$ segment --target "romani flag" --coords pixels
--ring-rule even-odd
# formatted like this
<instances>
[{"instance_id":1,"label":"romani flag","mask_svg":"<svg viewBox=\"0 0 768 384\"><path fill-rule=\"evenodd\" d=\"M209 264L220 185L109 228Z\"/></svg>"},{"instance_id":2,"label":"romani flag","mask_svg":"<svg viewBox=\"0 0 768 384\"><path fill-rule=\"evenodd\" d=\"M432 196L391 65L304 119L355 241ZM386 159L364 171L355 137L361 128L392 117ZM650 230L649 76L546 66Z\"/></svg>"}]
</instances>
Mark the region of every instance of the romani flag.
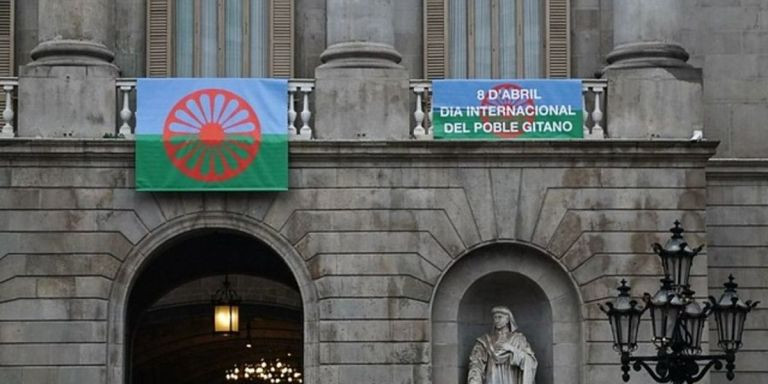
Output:
<instances>
[{"instance_id":1,"label":"romani flag","mask_svg":"<svg viewBox=\"0 0 768 384\"><path fill-rule=\"evenodd\" d=\"M273 79L200 78L196 79L139 79L137 85L136 170L136 188L141 191L260 190L286 190L288 182L287 149L287 80Z\"/></svg>"}]
</instances>

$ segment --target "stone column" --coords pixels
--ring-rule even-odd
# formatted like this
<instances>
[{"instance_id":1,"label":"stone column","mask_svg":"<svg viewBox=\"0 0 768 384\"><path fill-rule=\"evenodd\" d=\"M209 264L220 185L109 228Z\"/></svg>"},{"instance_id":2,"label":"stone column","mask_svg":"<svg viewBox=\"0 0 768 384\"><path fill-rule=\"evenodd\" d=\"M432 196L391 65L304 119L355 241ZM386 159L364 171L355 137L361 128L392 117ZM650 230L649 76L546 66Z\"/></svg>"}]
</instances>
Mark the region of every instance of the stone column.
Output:
<instances>
[{"instance_id":1,"label":"stone column","mask_svg":"<svg viewBox=\"0 0 768 384\"><path fill-rule=\"evenodd\" d=\"M315 103L316 117L315 124L316 138L329 140L342 139L387 140L408 139L410 117L408 73L399 63L402 57L394 48L394 0L327 0L327 25L326 30L328 46L321 56L322 65L315 70L316 82Z\"/></svg>"},{"instance_id":2,"label":"stone column","mask_svg":"<svg viewBox=\"0 0 768 384\"><path fill-rule=\"evenodd\" d=\"M115 133L116 105L115 79L118 75L118 69L112 62L114 55L110 48L113 44L114 28L113 17L114 7L113 0L38 0L39 44L30 53L34 61L20 69L19 84L19 136L36 137L102 137L107 133Z\"/></svg>"},{"instance_id":3,"label":"stone column","mask_svg":"<svg viewBox=\"0 0 768 384\"><path fill-rule=\"evenodd\" d=\"M608 65L603 72L609 83L608 110L609 116L608 135L613 138L690 138L695 130L702 130L702 80L701 71L690 66L687 62L689 55L680 43L683 20L695 10L686 8L686 2L678 0L620 0L613 3L614 49L607 57Z\"/></svg>"}]
</instances>

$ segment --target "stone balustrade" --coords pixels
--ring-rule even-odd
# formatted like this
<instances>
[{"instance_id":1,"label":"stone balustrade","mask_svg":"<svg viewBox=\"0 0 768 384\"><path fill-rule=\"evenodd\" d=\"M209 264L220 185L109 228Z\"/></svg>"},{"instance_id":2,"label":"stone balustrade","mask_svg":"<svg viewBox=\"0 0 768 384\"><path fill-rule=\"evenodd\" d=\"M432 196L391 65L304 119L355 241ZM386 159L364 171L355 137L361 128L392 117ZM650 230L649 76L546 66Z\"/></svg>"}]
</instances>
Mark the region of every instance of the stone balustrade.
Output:
<instances>
[{"instance_id":1,"label":"stone balustrade","mask_svg":"<svg viewBox=\"0 0 768 384\"><path fill-rule=\"evenodd\" d=\"M603 139L609 136L606 127L606 117L605 112L607 88L607 81L602 79L584 79L582 82L584 134L585 139ZM413 108L413 116L415 125L412 129L412 135L416 140L432 139L432 111L431 106L432 86L430 80L411 80L410 87L415 97L415 104Z\"/></svg>"},{"instance_id":2,"label":"stone balustrade","mask_svg":"<svg viewBox=\"0 0 768 384\"><path fill-rule=\"evenodd\" d=\"M314 88L314 80L310 79L305 79L301 80L290 80L288 85L289 97L288 112L289 134L290 140L308 140L312 139L313 135L312 129L310 125L310 121L312 116L312 112L310 108L310 96ZM297 130L297 116L300 118L301 126Z\"/></svg>"},{"instance_id":3,"label":"stone balustrade","mask_svg":"<svg viewBox=\"0 0 768 384\"><path fill-rule=\"evenodd\" d=\"M290 79L288 83L288 131L290 140L310 140L313 136L313 131L310 124L312 116L311 101L312 92L314 88L314 79ZM134 92L136 87L136 79L117 79L116 86L118 92L119 124L117 131L117 137L132 138L134 133L133 118L136 112Z\"/></svg>"},{"instance_id":4,"label":"stone balustrade","mask_svg":"<svg viewBox=\"0 0 768 384\"><path fill-rule=\"evenodd\" d=\"M291 140L311 140L314 136L312 125L313 107L313 92L315 85L314 79L291 79L288 83L288 132ZM603 139L609 136L606 124L606 115L605 111L607 91L607 81L600 79L587 79L582 81L585 139ZM417 140L432 139L432 114L431 109L432 85L430 80L411 80L410 85L414 97L412 137ZM136 79L117 79L116 84L119 117L116 137L133 138L136 111L135 97ZM0 101L2 124L0 131L0 138L16 137L16 131L14 124L16 120L15 100L18 83L18 78L0 78L0 85L3 91Z\"/></svg>"}]
</instances>

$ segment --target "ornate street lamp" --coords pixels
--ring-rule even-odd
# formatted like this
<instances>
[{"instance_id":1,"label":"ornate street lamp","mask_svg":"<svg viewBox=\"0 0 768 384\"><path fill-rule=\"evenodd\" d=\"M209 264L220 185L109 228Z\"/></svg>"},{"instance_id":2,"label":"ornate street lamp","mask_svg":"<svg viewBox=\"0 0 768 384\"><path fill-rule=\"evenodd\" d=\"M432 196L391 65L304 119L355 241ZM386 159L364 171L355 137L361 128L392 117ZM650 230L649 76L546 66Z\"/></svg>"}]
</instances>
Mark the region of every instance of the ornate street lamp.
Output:
<instances>
[{"instance_id":1,"label":"ornate street lamp","mask_svg":"<svg viewBox=\"0 0 768 384\"><path fill-rule=\"evenodd\" d=\"M704 247L690 248L682 235L683 229L678 221L670 231L674 234L664 247L657 243L653 245L655 252L660 256L665 276L661 281L661 287L655 295L644 294L645 308L640 309L631 297L629 287L623 279L618 289L619 293L615 304L609 303L599 307L607 314L612 330L615 348L621 355L622 380L629 381L630 364L635 371L645 370L658 383L692 384L701 380L711 368L720 370L726 362L727 377L730 381L734 378L735 354L741 346L741 339L747 315L759 302L741 301L736 292L737 285L731 276L725 286L725 291L718 301L710 296L710 303L699 304L694 299L695 292L690 289L689 277L693 259ZM637 336L639 320L644 309L649 309L652 329L652 341L658 350L655 356L631 356L637 346ZM701 355L701 342L706 320L710 314L714 314L718 332L718 344L725 353L717 355Z\"/></svg>"},{"instance_id":2,"label":"ornate street lamp","mask_svg":"<svg viewBox=\"0 0 768 384\"><path fill-rule=\"evenodd\" d=\"M669 229L673 234L663 247L658 243L653 244L654 252L660 256L664 275L671 278L674 287L689 287L689 282L690 272L694 257L702 250L703 245L693 249L689 247L682 235L684 231L679 221L674 222L675 227Z\"/></svg>"},{"instance_id":3,"label":"ornate street lamp","mask_svg":"<svg viewBox=\"0 0 768 384\"><path fill-rule=\"evenodd\" d=\"M638 307L637 301L631 299L630 294L630 287L626 284L626 280L622 280L620 288L618 286L619 294L615 303L606 302L605 306L600 305L600 309L608 315L614 340L614 350L620 352L622 357L622 366L624 382L629 380L629 360L624 364L624 359L629 359L630 355L637 347L637 335L641 316L645 309Z\"/></svg>"},{"instance_id":4,"label":"ornate street lamp","mask_svg":"<svg viewBox=\"0 0 768 384\"><path fill-rule=\"evenodd\" d=\"M604 308L601 304L600 308L609 316L612 331L614 338L614 348L620 352L629 352L634 351L637 347L637 337L639 322L644 309L638 306L636 301L631 299L629 294L630 288L623 279L621 285L618 289L620 293L617 298L616 303L606 303Z\"/></svg>"},{"instance_id":5,"label":"ornate street lamp","mask_svg":"<svg viewBox=\"0 0 768 384\"><path fill-rule=\"evenodd\" d=\"M233 335L239 333L239 310L240 298L237 293L233 290L227 276L226 275L222 287L212 296L212 303L214 310L214 333L224 335Z\"/></svg>"},{"instance_id":6,"label":"ornate street lamp","mask_svg":"<svg viewBox=\"0 0 768 384\"><path fill-rule=\"evenodd\" d=\"M725 290L718 301L713 296L709 296L713 306L712 310L717 324L718 336L718 344L725 352L728 357L726 367L728 371L727 376L729 380L733 380L733 363L735 359L735 353L740 349L745 320L747 315L760 301L752 302L750 299L745 302L741 301L736 292L737 285L734 281L734 277L729 274L729 281L724 284Z\"/></svg>"},{"instance_id":7,"label":"ornate street lamp","mask_svg":"<svg viewBox=\"0 0 768 384\"><path fill-rule=\"evenodd\" d=\"M683 348L682 353L689 355L698 355L702 353L701 345L702 337L706 320L710 312L710 304L705 302L703 308L697 301L690 299L686 299L687 303L680 315L680 325L677 330L681 332L680 337L683 342ZM696 293L689 289L684 292L684 298L692 298Z\"/></svg>"},{"instance_id":8,"label":"ornate street lamp","mask_svg":"<svg viewBox=\"0 0 768 384\"><path fill-rule=\"evenodd\" d=\"M644 299L646 306L649 310L651 318L652 330L652 340L658 348L666 348L673 336L676 326L680 310L684 305L681 298L672 286L672 281L667 275L665 278L661 279L662 285L659 291L652 297L646 293Z\"/></svg>"}]
</instances>

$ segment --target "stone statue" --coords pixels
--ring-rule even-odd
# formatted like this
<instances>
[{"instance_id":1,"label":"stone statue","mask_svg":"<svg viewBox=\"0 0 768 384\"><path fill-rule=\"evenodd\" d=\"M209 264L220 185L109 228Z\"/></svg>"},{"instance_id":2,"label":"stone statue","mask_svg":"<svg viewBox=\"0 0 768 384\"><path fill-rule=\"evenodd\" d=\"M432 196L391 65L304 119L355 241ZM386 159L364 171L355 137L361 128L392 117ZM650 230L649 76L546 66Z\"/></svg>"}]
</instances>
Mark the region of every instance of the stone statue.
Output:
<instances>
[{"instance_id":1,"label":"stone statue","mask_svg":"<svg viewBox=\"0 0 768 384\"><path fill-rule=\"evenodd\" d=\"M494 324L491 332L477 339L470 356L468 379L468 384L533 384L538 363L530 346L524 335L517 330L517 326L512 313L507 307L499 306L491 309Z\"/></svg>"}]
</instances>

